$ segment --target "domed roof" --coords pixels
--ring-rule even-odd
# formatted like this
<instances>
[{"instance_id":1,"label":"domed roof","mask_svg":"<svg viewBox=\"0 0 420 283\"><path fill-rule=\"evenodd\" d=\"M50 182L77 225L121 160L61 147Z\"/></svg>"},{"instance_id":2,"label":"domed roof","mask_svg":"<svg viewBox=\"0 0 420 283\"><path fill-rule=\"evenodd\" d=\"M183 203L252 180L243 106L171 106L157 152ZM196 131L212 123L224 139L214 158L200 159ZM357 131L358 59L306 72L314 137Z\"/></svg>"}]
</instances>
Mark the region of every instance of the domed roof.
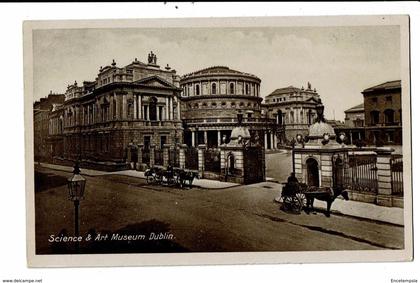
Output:
<instances>
[{"instance_id":1,"label":"domed roof","mask_svg":"<svg viewBox=\"0 0 420 283\"><path fill-rule=\"evenodd\" d=\"M239 71L230 68L225 66L213 66L211 67L206 68L190 73L186 74L181 77L181 79L185 79L196 76L215 75L239 75L249 77L251 77L255 79L260 80L258 77L252 74Z\"/></svg>"},{"instance_id":2,"label":"domed roof","mask_svg":"<svg viewBox=\"0 0 420 283\"><path fill-rule=\"evenodd\" d=\"M326 123L321 121L322 122L317 122L313 124L309 127L309 138L318 138L323 137L323 135L327 133L328 134L332 137L336 135L332 126Z\"/></svg>"},{"instance_id":3,"label":"domed roof","mask_svg":"<svg viewBox=\"0 0 420 283\"><path fill-rule=\"evenodd\" d=\"M248 128L240 126L236 127L232 130L230 139L232 140L236 140L240 137L243 139L250 139L251 137L250 133L248 129Z\"/></svg>"}]
</instances>

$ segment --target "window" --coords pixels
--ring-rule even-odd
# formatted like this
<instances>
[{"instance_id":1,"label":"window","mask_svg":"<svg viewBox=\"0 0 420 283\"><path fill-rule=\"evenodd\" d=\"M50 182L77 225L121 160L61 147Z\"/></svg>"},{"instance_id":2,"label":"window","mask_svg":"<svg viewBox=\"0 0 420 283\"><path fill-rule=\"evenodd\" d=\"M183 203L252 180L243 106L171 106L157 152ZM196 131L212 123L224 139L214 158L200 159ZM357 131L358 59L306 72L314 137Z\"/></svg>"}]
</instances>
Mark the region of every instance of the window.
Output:
<instances>
[{"instance_id":1,"label":"window","mask_svg":"<svg viewBox=\"0 0 420 283\"><path fill-rule=\"evenodd\" d=\"M200 95L200 86L198 85L196 85L195 90L195 95Z\"/></svg>"},{"instance_id":2,"label":"window","mask_svg":"<svg viewBox=\"0 0 420 283\"><path fill-rule=\"evenodd\" d=\"M387 96L386 99L387 102L392 102L392 96Z\"/></svg>"},{"instance_id":3,"label":"window","mask_svg":"<svg viewBox=\"0 0 420 283\"><path fill-rule=\"evenodd\" d=\"M160 139L160 148L162 149L165 143L166 145L167 142L167 137L165 136L161 136Z\"/></svg>"},{"instance_id":4,"label":"window","mask_svg":"<svg viewBox=\"0 0 420 283\"><path fill-rule=\"evenodd\" d=\"M373 110L375 111L371 111L370 113L371 123L373 125L379 124L379 111Z\"/></svg>"},{"instance_id":5,"label":"window","mask_svg":"<svg viewBox=\"0 0 420 283\"><path fill-rule=\"evenodd\" d=\"M378 100L377 97L373 97L371 100L373 103L377 103Z\"/></svg>"},{"instance_id":6,"label":"window","mask_svg":"<svg viewBox=\"0 0 420 283\"><path fill-rule=\"evenodd\" d=\"M249 86L247 83L245 86L245 91L248 96L250 90L249 87Z\"/></svg>"},{"instance_id":7,"label":"window","mask_svg":"<svg viewBox=\"0 0 420 283\"><path fill-rule=\"evenodd\" d=\"M386 109L384 112L385 118L385 123L388 124L393 124L394 122L394 110L390 109Z\"/></svg>"},{"instance_id":8,"label":"window","mask_svg":"<svg viewBox=\"0 0 420 283\"><path fill-rule=\"evenodd\" d=\"M211 94L216 94L217 90L216 89L216 83L212 83L211 88Z\"/></svg>"},{"instance_id":9,"label":"window","mask_svg":"<svg viewBox=\"0 0 420 283\"><path fill-rule=\"evenodd\" d=\"M230 83L229 88L229 92L230 94L234 94L235 90L234 83Z\"/></svg>"},{"instance_id":10,"label":"window","mask_svg":"<svg viewBox=\"0 0 420 283\"><path fill-rule=\"evenodd\" d=\"M157 98L155 97L151 97L149 101L149 116L151 121L156 121L157 119Z\"/></svg>"}]
</instances>

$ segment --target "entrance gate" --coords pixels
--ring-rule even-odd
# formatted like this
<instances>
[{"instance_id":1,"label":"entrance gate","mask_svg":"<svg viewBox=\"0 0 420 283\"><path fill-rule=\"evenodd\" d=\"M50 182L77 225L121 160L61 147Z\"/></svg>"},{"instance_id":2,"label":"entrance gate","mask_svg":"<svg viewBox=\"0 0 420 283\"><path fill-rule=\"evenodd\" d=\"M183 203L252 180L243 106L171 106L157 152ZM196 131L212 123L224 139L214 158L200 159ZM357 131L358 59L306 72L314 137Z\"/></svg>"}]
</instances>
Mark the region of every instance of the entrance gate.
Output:
<instances>
[{"instance_id":1,"label":"entrance gate","mask_svg":"<svg viewBox=\"0 0 420 283\"><path fill-rule=\"evenodd\" d=\"M345 186L355 191L372 193L377 194L378 190L377 172L376 161L377 163L377 158L375 154L349 154L347 162L345 162L344 167L344 180Z\"/></svg>"}]
</instances>

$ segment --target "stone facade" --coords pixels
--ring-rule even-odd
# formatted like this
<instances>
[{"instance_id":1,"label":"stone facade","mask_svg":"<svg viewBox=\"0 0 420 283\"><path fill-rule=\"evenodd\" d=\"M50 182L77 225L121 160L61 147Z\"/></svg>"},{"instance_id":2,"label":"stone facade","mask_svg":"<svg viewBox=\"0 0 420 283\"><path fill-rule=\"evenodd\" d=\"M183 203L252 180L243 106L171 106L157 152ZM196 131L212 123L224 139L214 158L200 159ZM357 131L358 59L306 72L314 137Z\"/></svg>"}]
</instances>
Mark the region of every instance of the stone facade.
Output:
<instances>
[{"instance_id":1,"label":"stone facade","mask_svg":"<svg viewBox=\"0 0 420 283\"><path fill-rule=\"evenodd\" d=\"M45 98L41 98L40 101L35 102L33 106L34 144L34 157L35 161L46 161L50 160L51 154L51 148L49 145L49 138L51 133L50 116L51 112L56 106L61 104L64 102L65 96L62 94L53 94L52 92Z\"/></svg>"},{"instance_id":2,"label":"stone facade","mask_svg":"<svg viewBox=\"0 0 420 283\"><path fill-rule=\"evenodd\" d=\"M138 163L138 146L149 148L154 147L163 148L164 144L171 144L182 143L182 124L180 118L180 99L179 76L168 66L163 70L156 64L157 60L156 55L150 52L147 64L136 59L130 64L121 68L116 66L115 60L110 66L100 68L97 78L93 81L85 81L80 87L77 82L67 87L66 98L63 107L63 137L64 159L71 160L80 159L87 166L91 165L96 168L114 170L123 169L132 162Z\"/></svg>"},{"instance_id":3,"label":"stone facade","mask_svg":"<svg viewBox=\"0 0 420 283\"><path fill-rule=\"evenodd\" d=\"M208 147L217 147L222 144L224 135L228 143L232 129L238 124L236 118L238 113L242 113L244 118L242 123L249 128L252 135L258 135L262 143L269 149L274 148L277 143L275 134L276 130L275 119L267 119L261 115L260 79L254 75L230 69L229 67L217 66L204 69L182 76L180 83L182 90L182 110L181 116L184 122L185 136L185 141L187 145L195 147L200 144L204 144Z\"/></svg>"},{"instance_id":4,"label":"stone facade","mask_svg":"<svg viewBox=\"0 0 420 283\"><path fill-rule=\"evenodd\" d=\"M277 139L280 144L286 144L296 137L297 134L307 135L309 127L312 123L316 114L315 111L315 107L320 99L318 92L308 83L307 88L298 88L291 86L277 89L270 94L265 98L265 102L262 106L268 118L276 120L276 123L282 126L282 131L279 131L279 135Z\"/></svg>"},{"instance_id":5,"label":"stone facade","mask_svg":"<svg viewBox=\"0 0 420 283\"><path fill-rule=\"evenodd\" d=\"M362 92L364 99L365 122L366 128L366 138L368 143L373 144L378 142L391 145L393 144L402 145L402 122L401 99L401 80L396 80L394 81L389 81L366 89Z\"/></svg>"}]
</instances>

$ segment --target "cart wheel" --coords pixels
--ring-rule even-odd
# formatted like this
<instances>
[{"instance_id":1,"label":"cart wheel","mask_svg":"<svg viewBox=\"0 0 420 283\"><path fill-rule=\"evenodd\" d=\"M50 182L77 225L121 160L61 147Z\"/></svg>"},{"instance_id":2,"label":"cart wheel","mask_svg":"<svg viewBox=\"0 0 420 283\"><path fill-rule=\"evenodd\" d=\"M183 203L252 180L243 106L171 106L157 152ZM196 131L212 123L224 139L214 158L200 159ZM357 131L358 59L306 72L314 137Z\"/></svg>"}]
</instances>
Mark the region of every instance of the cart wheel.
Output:
<instances>
[{"instance_id":1,"label":"cart wheel","mask_svg":"<svg viewBox=\"0 0 420 283\"><path fill-rule=\"evenodd\" d=\"M152 184L154 181L154 177L152 175L148 175L150 176L147 176L146 180L147 184Z\"/></svg>"},{"instance_id":2,"label":"cart wheel","mask_svg":"<svg viewBox=\"0 0 420 283\"><path fill-rule=\"evenodd\" d=\"M301 210L306 207L307 203L307 201L306 197L304 193L298 193L297 192L296 197L300 203L300 210Z\"/></svg>"},{"instance_id":3,"label":"cart wheel","mask_svg":"<svg viewBox=\"0 0 420 283\"><path fill-rule=\"evenodd\" d=\"M292 209L292 197L288 196L283 196L282 199L282 206L283 210L287 212L287 211L291 211Z\"/></svg>"}]
</instances>

